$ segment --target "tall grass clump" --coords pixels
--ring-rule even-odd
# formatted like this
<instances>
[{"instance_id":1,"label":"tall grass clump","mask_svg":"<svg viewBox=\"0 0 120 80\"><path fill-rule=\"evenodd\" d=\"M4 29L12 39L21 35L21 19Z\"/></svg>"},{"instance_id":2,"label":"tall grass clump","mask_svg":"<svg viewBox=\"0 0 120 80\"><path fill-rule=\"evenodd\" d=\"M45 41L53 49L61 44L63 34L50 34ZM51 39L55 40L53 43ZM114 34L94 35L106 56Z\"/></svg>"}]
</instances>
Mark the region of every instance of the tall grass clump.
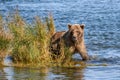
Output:
<instances>
[{"instance_id":1,"label":"tall grass clump","mask_svg":"<svg viewBox=\"0 0 120 80\"><path fill-rule=\"evenodd\" d=\"M6 28L6 26L5 22L2 17L1 15L0 18L0 62L6 55L8 50L10 45L9 45L12 38L12 36Z\"/></svg>"},{"instance_id":2,"label":"tall grass clump","mask_svg":"<svg viewBox=\"0 0 120 80\"><path fill-rule=\"evenodd\" d=\"M49 17L46 17L46 22L48 30L48 35L49 33L50 37L56 32L54 22L52 15L49 15Z\"/></svg>"},{"instance_id":3,"label":"tall grass clump","mask_svg":"<svg viewBox=\"0 0 120 80\"><path fill-rule=\"evenodd\" d=\"M52 17L48 17L48 21L44 22L38 17L35 17L35 19L32 25L27 24L20 16L17 12L13 17L11 21L7 24L10 24L8 25L10 30L14 37L11 45L12 45L13 48L12 53L11 53L15 62L20 63L18 62L25 63L37 63L49 65L50 62L51 64L51 58L49 50L49 46L51 34L48 33L53 33L51 29L50 29L51 27L54 28L53 21Z\"/></svg>"}]
</instances>

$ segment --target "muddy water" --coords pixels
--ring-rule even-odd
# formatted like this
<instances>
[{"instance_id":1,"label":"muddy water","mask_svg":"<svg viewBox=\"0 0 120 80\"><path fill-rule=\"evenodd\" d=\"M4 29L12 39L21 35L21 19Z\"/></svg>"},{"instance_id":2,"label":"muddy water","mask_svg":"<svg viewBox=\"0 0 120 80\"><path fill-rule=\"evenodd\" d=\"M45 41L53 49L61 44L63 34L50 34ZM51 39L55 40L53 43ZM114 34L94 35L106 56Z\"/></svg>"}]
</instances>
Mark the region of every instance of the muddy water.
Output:
<instances>
[{"instance_id":1,"label":"muddy water","mask_svg":"<svg viewBox=\"0 0 120 80\"><path fill-rule=\"evenodd\" d=\"M0 80L102 80L100 79L107 80L120 80L120 1L118 0L53 0L4 0L0 0L0 12L4 18L9 12L16 10L16 5L21 15L28 22L32 21L34 16L36 15L44 17L50 13L52 13L54 18L57 31L66 30L67 30L67 24L69 23L73 24L74 23L83 23L86 25L85 30L85 40L89 55L91 56L92 60L88 61L87 64L91 64L93 66L90 66L90 65L85 68L79 69L81 68L57 68L59 67L51 68L26 68L6 67L0 67ZM80 60L80 56L77 54L72 56L74 57L73 58Z\"/></svg>"}]
</instances>

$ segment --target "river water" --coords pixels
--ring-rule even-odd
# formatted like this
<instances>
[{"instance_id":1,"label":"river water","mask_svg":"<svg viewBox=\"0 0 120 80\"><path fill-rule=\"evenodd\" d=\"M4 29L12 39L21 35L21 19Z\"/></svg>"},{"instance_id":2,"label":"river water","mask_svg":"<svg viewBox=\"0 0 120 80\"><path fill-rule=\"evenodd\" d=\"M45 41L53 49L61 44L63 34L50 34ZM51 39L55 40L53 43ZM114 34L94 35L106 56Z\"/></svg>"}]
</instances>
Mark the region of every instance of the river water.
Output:
<instances>
[{"instance_id":1,"label":"river water","mask_svg":"<svg viewBox=\"0 0 120 80\"><path fill-rule=\"evenodd\" d=\"M88 52L92 59L92 60L88 61L87 64L95 64L91 66L87 66L86 68L64 68L59 67L39 68L26 68L6 67L0 67L0 80L103 80L120 80L120 0L0 0L0 12L3 16L4 17L17 8L15 7L17 7L22 17L29 22L31 22L36 15L43 17L44 17L51 13L53 16L55 21L55 25L57 29L57 31L67 30L67 25L68 23L75 24L73 23L85 24L85 40ZM81 57L77 54L72 56L76 59L79 60L80 58Z\"/></svg>"}]
</instances>

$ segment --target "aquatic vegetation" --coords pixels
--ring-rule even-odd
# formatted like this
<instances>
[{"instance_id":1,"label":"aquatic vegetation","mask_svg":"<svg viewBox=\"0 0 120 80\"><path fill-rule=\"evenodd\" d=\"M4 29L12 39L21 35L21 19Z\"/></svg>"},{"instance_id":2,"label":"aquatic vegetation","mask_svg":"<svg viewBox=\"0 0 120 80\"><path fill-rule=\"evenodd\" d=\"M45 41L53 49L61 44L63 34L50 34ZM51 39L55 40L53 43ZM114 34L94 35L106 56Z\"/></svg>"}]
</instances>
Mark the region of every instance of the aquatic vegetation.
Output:
<instances>
[{"instance_id":1,"label":"aquatic vegetation","mask_svg":"<svg viewBox=\"0 0 120 80\"><path fill-rule=\"evenodd\" d=\"M8 51L10 45L9 44L12 38L12 36L6 28L5 22L2 17L1 15L0 18L0 61L4 59L3 58L7 55L6 54Z\"/></svg>"},{"instance_id":2,"label":"aquatic vegetation","mask_svg":"<svg viewBox=\"0 0 120 80\"><path fill-rule=\"evenodd\" d=\"M39 17L35 17L35 22L34 20L33 25L30 25L25 22L19 15L17 12L13 17L13 18L9 23L8 21L8 26L10 30L14 37L11 43L11 44L13 47L13 49L11 53L13 57L13 59L14 61L20 63L18 62L27 63L42 63L40 64L51 63L48 61L52 61L49 59L51 59L49 49L48 49L49 47L50 35L47 34L51 32L46 28L50 27L51 26L46 26L46 23L42 22L42 21Z\"/></svg>"},{"instance_id":3,"label":"aquatic vegetation","mask_svg":"<svg viewBox=\"0 0 120 80\"><path fill-rule=\"evenodd\" d=\"M50 44L50 40L51 36L55 33L55 27L53 18L50 14L48 17L42 19L37 16L35 17L33 22L31 23L33 24L29 24L20 16L18 11L16 11L16 13L12 15L9 16L4 24L3 23L4 20L0 16L0 51L6 51L9 50L9 54L12 56L14 63L15 66L37 66L35 65L42 66L74 66L75 64L72 60L72 53L71 55L67 47L66 48L62 42L61 43L62 47L61 48L61 55L57 56L56 54L56 59L53 59L52 56L53 55L50 50L49 48ZM2 29L5 27L6 27L6 29ZM5 52L4 54L6 55ZM1 56L1 52L0 53Z\"/></svg>"}]
</instances>

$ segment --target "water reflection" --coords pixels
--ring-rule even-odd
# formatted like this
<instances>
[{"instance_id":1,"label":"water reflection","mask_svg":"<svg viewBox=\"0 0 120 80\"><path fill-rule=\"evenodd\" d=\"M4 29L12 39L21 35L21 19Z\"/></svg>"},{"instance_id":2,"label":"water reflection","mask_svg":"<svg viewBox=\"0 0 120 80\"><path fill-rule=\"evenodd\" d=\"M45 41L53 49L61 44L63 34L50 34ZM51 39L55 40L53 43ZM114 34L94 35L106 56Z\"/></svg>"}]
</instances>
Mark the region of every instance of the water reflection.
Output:
<instances>
[{"instance_id":1,"label":"water reflection","mask_svg":"<svg viewBox=\"0 0 120 80\"><path fill-rule=\"evenodd\" d=\"M48 68L41 68L37 69L29 68L22 68L8 67L3 67L1 68L0 69L0 80L27 80L25 79L30 80L47 80L46 77L48 73Z\"/></svg>"},{"instance_id":2,"label":"water reflection","mask_svg":"<svg viewBox=\"0 0 120 80\"><path fill-rule=\"evenodd\" d=\"M4 68L0 68L0 73L1 77L0 75L0 80L7 80L5 79L10 80L19 80L23 79L21 80L27 80L25 79L30 80L83 80L84 74L83 76L84 68L65 68L61 67L63 68L58 67L50 68L23 68L7 67L2 67Z\"/></svg>"},{"instance_id":3,"label":"water reflection","mask_svg":"<svg viewBox=\"0 0 120 80\"><path fill-rule=\"evenodd\" d=\"M14 74L14 68L12 67L0 67L0 80L14 80L14 76L13 78Z\"/></svg>"},{"instance_id":4,"label":"water reflection","mask_svg":"<svg viewBox=\"0 0 120 80\"><path fill-rule=\"evenodd\" d=\"M120 70L120 66L89 66L86 68L70 68L60 67L44 68L24 68L8 67L3 67L1 68L0 66L0 80L91 80L89 79L96 80L100 80L102 79L109 80L107 79L112 80L119 80L120 78L120 74L119 76Z\"/></svg>"},{"instance_id":5,"label":"water reflection","mask_svg":"<svg viewBox=\"0 0 120 80\"><path fill-rule=\"evenodd\" d=\"M52 79L53 80L60 80L58 79L63 80L83 80L84 74L83 76L84 68L65 68L61 67L63 68L56 68L58 67L54 68L53 67L52 71L51 71L54 76Z\"/></svg>"},{"instance_id":6,"label":"water reflection","mask_svg":"<svg viewBox=\"0 0 120 80\"><path fill-rule=\"evenodd\" d=\"M9 80L14 80L14 76L13 78L14 74L14 68L12 67L4 67L3 70L6 75L5 76L6 79Z\"/></svg>"}]
</instances>

